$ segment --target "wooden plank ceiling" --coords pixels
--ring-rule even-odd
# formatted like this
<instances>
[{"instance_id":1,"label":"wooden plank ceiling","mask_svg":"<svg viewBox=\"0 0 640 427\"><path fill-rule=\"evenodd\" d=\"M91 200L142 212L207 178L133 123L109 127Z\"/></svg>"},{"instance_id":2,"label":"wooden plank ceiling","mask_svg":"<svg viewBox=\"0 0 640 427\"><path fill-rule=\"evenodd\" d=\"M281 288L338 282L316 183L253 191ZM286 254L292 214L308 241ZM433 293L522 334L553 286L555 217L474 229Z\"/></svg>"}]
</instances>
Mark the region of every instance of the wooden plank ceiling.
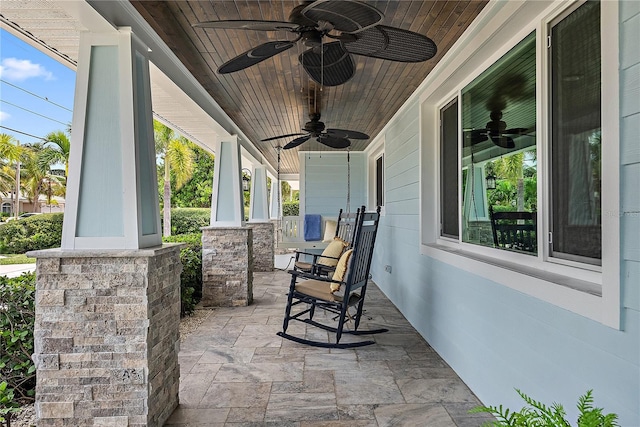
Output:
<instances>
[{"instance_id":1,"label":"wooden plank ceiling","mask_svg":"<svg viewBox=\"0 0 640 427\"><path fill-rule=\"evenodd\" d=\"M286 134L301 133L310 111L319 111L326 127L360 131L375 137L460 36L486 4L488 0L442 1L409 1L405 0L365 1L384 13L383 24L425 34L436 43L439 52L433 59L420 63L402 63L353 55L356 63L356 75L344 85L321 88L308 78L298 61L298 56L305 48L300 44L261 63L234 73L221 75L216 71L224 62L256 46L268 41L293 39L295 35L285 31L274 32L193 28L193 24L206 21L248 19L257 20L288 21L289 12L301 1L281 0L172 1L131 0L132 4L251 141L258 147L269 162L276 168L277 147L291 141L293 137L266 142L261 139ZM333 150L311 139L297 148L282 151L281 174L299 173L298 150ZM352 140L351 150L364 150L372 140Z\"/></svg>"}]
</instances>

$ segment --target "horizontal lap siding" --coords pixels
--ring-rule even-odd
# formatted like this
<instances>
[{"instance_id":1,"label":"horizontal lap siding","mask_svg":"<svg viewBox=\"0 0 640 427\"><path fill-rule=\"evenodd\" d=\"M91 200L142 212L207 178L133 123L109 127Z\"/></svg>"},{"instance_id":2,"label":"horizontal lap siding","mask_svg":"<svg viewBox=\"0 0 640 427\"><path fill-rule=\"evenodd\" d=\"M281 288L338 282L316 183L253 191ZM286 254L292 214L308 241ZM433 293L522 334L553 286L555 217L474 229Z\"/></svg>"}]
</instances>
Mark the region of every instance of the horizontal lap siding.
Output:
<instances>
[{"instance_id":1,"label":"horizontal lap siding","mask_svg":"<svg viewBox=\"0 0 640 427\"><path fill-rule=\"evenodd\" d=\"M620 35L621 73L621 125L620 134L621 138L620 151L622 164L620 173L621 185L621 256L623 260L621 265L622 289L623 318L628 325L630 319L640 317L640 193L640 120L640 50L637 45L640 38L640 1L626 1L621 3L620 9L622 22ZM640 360L635 363L640 366ZM640 398L637 405L640 407Z\"/></svg>"},{"instance_id":2,"label":"horizontal lap siding","mask_svg":"<svg viewBox=\"0 0 640 427\"><path fill-rule=\"evenodd\" d=\"M305 155L303 159L305 166L305 187L304 202L306 214L319 214L327 216L337 216L340 209L346 210L347 194L347 153L332 153L320 154L316 153ZM366 203L366 182L365 159L363 153L350 153L350 208L353 212L360 206Z\"/></svg>"},{"instance_id":3,"label":"horizontal lap siding","mask_svg":"<svg viewBox=\"0 0 640 427\"><path fill-rule=\"evenodd\" d=\"M621 214L621 270L623 331L616 330L434 259L420 255L419 154L419 136L418 105L412 105L390 123L385 134L385 215L382 219L372 267L374 279L404 315L486 404L501 404L516 409L524 404L513 389L517 388L546 403L557 402L563 403L573 423L577 418L575 404L579 395L593 388L596 405L619 414L622 426L640 426L640 232L640 70L640 50L637 42L640 31L640 2L621 1L621 68L620 81L621 105L620 153L621 207L605 207ZM391 273L383 271L385 265L392 265Z\"/></svg>"}]
</instances>

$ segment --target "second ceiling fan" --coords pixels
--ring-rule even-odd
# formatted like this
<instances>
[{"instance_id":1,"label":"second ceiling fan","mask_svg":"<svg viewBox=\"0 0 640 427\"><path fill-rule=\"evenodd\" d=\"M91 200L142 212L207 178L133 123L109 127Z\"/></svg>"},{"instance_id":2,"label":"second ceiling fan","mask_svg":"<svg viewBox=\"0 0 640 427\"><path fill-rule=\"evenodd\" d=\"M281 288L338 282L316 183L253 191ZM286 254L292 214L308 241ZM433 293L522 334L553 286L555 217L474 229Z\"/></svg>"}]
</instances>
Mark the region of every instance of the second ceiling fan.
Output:
<instances>
[{"instance_id":1,"label":"second ceiling fan","mask_svg":"<svg viewBox=\"0 0 640 427\"><path fill-rule=\"evenodd\" d=\"M305 2L292 10L288 21L234 20L211 21L196 23L194 27L218 29L237 29L267 31L286 31L297 34L297 39L270 41L250 49L223 64L217 71L222 74L243 70L289 49L299 41L309 49L301 53L298 58L304 69L313 80L324 86L338 86L348 81L355 73L355 64L352 54L400 62L421 62L432 58L437 52L436 44L429 38L421 34L399 28L381 25L384 15L375 7L356 0L319 0ZM324 37L335 40L328 43L324 43Z\"/></svg>"},{"instance_id":2,"label":"second ceiling fan","mask_svg":"<svg viewBox=\"0 0 640 427\"><path fill-rule=\"evenodd\" d=\"M308 132L307 134L299 133L281 135L264 139L263 142L295 136L299 136L285 145L282 149L290 149L298 146L309 140L310 138L315 137L318 142L332 148L339 149L346 148L351 146L350 139L369 139L369 136L361 132L351 130L337 129L325 129L325 124L319 120L321 116L319 112L311 112L309 115L310 121L306 123L303 129Z\"/></svg>"}]
</instances>

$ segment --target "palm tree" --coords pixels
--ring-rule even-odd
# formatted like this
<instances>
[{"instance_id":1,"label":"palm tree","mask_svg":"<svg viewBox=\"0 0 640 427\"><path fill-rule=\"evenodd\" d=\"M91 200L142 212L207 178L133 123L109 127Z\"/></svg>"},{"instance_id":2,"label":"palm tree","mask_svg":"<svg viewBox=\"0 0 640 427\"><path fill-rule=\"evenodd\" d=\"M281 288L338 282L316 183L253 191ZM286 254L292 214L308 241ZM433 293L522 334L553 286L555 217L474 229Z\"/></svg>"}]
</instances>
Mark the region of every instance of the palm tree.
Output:
<instances>
[{"instance_id":1,"label":"palm tree","mask_svg":"<svg viewBox=\"0 0 640 427\"><path fill-rule=\"evenodd\" d=\"M70 151L70 141L66 133L62 131L55 131L45 135L45 140L48 144L44 148L39 154L39 161L42 162L42 166L50 167L56 164L63 164L65 167L65 177L68 177L68 163Z\"/></svg>"},{"instance_id":2,"label":"palm tree","mask_svg":"<svg viewBox=\"0 0 640 427\"><path fill-rule=\"evenodd\" d=\"M42 160L42 155L47 156L49 153L43 143L35 143L27 146L22 160L23 166L22 170L25 176L22 182L22 187L27 197L34 205L36 213L40 211L40 205L38 202L40 195L46 195L49 205L53 195L64 195L65 182L65 178L51 173L50 164Z\"/></svg>"},{"instance_id":3,"label":"palm tree","mask_svg":"<svg viewBox=\"0 0 640 427\"><path fill-rule=\"evenodd\" d=\"M524 153L517 153L494 162L494 166L497 174L512 183L516 188L516 211L524 211L524 181L523 177Z\"/></svg>"},{"instance_id":4,"label":"palm tree","mask_svg":"<svg viewBox=\"0 0 640 427\"><path fill-rule=\"evenodd\" d=\"M191 178L194 168L193 158L194 154L193 146L191 142L182 136L176 138L173 130L161 123L154 120L154 136L156 151L160 156L164 163L163 210L163 236L171 236L171 176L173 175L177 189L181 188Z\"/></svg>"},{"instance_id":5,"label":"palm tree","mask_svg":"<svg viewBox=\"0 0 640 427\"><path fill-rule=\"evenodd\" d=\"M0 194L7 195L16 189L19 182L17 179L18 170L17 166L24 152L24 148L20 146L18 141L12 136L4 133L0 133ZM19 193L16 196L16 208L15 210L16 216L18 212L19 200ZM16 168L11 168L14 163L16 164Z\"/></svg>"}]
</instances>

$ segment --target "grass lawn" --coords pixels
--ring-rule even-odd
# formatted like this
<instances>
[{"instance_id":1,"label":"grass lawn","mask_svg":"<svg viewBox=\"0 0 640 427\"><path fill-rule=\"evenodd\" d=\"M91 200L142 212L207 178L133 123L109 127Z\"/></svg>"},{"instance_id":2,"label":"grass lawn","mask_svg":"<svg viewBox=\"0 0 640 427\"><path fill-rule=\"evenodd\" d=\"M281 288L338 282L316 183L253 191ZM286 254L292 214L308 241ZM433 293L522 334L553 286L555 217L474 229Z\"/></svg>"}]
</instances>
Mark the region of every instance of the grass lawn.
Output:
<instances>
[{"instance_id":1,"label":"grass lawn","mask_svg":"<svg viewBox=\"0 0 640 427\"><path fill-rule=\"evenodd\" d=\"M0 256L0 265L26 264L31 264L36 262L36 258L30 258L23 254L4 254Z\"/></svg>"}]
</instances>

